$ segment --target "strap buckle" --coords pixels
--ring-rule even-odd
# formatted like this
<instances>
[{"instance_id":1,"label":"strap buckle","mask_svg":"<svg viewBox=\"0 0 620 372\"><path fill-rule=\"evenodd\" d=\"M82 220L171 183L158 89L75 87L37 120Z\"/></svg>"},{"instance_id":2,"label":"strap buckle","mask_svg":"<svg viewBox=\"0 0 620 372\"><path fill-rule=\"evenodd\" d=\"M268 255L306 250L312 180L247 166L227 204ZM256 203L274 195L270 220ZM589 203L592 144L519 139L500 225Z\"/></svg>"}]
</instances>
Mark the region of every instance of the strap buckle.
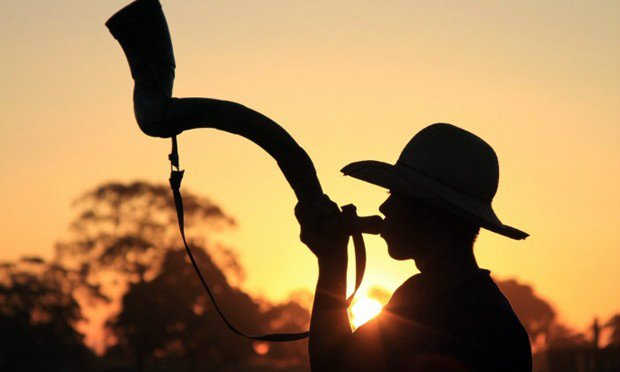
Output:
<instances>
[{"instance_id":1,"label":"strap buckle","mask_svg":"<svg viewBox=\"0 0 620 372\"><path fill-rule=\"evenodd\" d=\"M180 161L178 151L177 137L176 136L172 136L172 145L171 152L168 156L168 158L171 164L171 171L175 172L176 167L176 171L180 171Z\"/></svg>"}]
</instances>

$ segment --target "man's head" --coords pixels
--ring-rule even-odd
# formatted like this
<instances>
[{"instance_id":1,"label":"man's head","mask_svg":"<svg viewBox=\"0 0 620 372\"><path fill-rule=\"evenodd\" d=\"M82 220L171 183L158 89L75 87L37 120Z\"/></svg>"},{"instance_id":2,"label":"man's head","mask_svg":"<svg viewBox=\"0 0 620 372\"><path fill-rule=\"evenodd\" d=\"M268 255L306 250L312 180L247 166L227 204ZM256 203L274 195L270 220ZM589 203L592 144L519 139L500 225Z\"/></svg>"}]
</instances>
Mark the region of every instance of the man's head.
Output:
<instances>
[{"instance_id":1,"label":"man's head","mask_svg":"<svg viewBox=\"0 0 620 372\"><path fill-rule=\"evenodd\" d=\"M491 204L497 189L499 178L499 163L494 150L483 140L471 133L450 124L438 123L424 128L411 139L394 165L376 161L362 161L349 164L341 170L345 174L387 188L395 195L419 200L419 205L430 203L433 218L442 223L437 226L452 225L460 229L462 225L481 227L514 239L524 239L528 234L504 224L499 220L492 208ZM425 231L432 231L430 226ZM409 210L419 210L417 207ZM407 217L414 218L415 214Z\"/></svg>"}]
</instances>

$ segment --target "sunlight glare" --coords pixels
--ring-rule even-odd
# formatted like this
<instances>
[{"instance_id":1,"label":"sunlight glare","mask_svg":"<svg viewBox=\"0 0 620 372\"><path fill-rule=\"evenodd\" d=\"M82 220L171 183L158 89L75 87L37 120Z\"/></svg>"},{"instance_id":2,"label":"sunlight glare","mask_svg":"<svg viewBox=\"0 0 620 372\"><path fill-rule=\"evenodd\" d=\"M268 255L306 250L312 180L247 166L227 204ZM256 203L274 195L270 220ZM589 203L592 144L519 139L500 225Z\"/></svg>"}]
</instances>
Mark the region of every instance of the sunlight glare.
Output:
<instances>
[{"instance_id":1,"label":"sunlight glare","mask_svg":"<svg viewBox=\"0 0 620 372\"><path fill-rule=\"evenodd\" d=\"M382 305L379 301L364 296L356 300L351 309L351 322L356 329L380 313L382 309Z\"/></svg>"}]
</instances>

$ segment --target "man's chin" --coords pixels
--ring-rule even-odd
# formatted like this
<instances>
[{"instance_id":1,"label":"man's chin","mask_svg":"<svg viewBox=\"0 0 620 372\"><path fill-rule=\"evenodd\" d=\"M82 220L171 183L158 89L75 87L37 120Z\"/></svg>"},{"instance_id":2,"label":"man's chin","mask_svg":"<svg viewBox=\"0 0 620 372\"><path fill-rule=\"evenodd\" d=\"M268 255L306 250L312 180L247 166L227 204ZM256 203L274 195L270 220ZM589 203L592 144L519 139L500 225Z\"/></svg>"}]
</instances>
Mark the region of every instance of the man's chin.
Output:
<instances>
[{"instance_id":1,"label":"man's chin","mask_svg":"<svg viewBox=\"0 0 620 372\"><path fill-rule=\"evenodd\" d=\"M388 246L388 253L391 258L395 260L402 261L406 260L411 259L410 255L408 255L394 247L392 247Z\"/></svg>"}]
</instances>

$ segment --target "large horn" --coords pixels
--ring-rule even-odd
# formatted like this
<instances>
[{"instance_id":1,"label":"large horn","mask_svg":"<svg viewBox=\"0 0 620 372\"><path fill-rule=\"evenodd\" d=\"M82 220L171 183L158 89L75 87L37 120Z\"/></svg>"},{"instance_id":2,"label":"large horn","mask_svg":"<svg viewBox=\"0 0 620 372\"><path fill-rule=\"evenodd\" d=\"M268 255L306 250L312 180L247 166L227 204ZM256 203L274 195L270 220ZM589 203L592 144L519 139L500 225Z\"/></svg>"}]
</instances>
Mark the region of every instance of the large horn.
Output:
<instances>
[{"instance_id":1,"label":"large horn","mask_svg":"<svg viewBox=\"0 0 620 372\"><path fill-rule=\"evenodd\" d=\"M160 4L158 0L137 0L119 11L106 22L106 26L121 45L128 61L134 82L134 113L139 126L145 134L158 137L171 137L186 129L210 127L240 135L254 142L268 152L276 161L299 200L317 197L323 194L313 163L308 155L282 127L265 116L236 103L203 98L172 98L175 62L168 26Z\"/></svg>"},{"instance_id":2,"label":"large horn","mask_svg":"<svg viewBox=\"0 0 620 372\"><path fill-rule=\"evenodd\" d=\"M259 145L274 158L300 201L321 197L323 192L310 157L282 127L263 115L236 103L204 98L172 98L175 63L171 40L166 20L158 0L137 0L119 11L106 22L106 26L121 45L128 61L134 82L134 112L139 126L144 133L151 136L173 138L173 153L170 160L177 169L172 171L170 179L176 206L180 232L189 257L204 287L221 317L234 333L257 340L274 341L288 341L297 340L308 336L308 332L293 334L278 334L258 336L247 335L235 328L224 316L199 269L185 238L183 206L179 188L183 172L178 169L178 160L176 152L176 135L185 130L196 128L214 128L240 135ZM349 218L349 227L352 231L356 255L356 284L352 299L362 280L365 264L365 251L361 232L379 233L381 217L375 216L366 218ZM354 206L350 205L343 207L344 214L350 217L356 217Z\"/></svg>"}]
</instances>

